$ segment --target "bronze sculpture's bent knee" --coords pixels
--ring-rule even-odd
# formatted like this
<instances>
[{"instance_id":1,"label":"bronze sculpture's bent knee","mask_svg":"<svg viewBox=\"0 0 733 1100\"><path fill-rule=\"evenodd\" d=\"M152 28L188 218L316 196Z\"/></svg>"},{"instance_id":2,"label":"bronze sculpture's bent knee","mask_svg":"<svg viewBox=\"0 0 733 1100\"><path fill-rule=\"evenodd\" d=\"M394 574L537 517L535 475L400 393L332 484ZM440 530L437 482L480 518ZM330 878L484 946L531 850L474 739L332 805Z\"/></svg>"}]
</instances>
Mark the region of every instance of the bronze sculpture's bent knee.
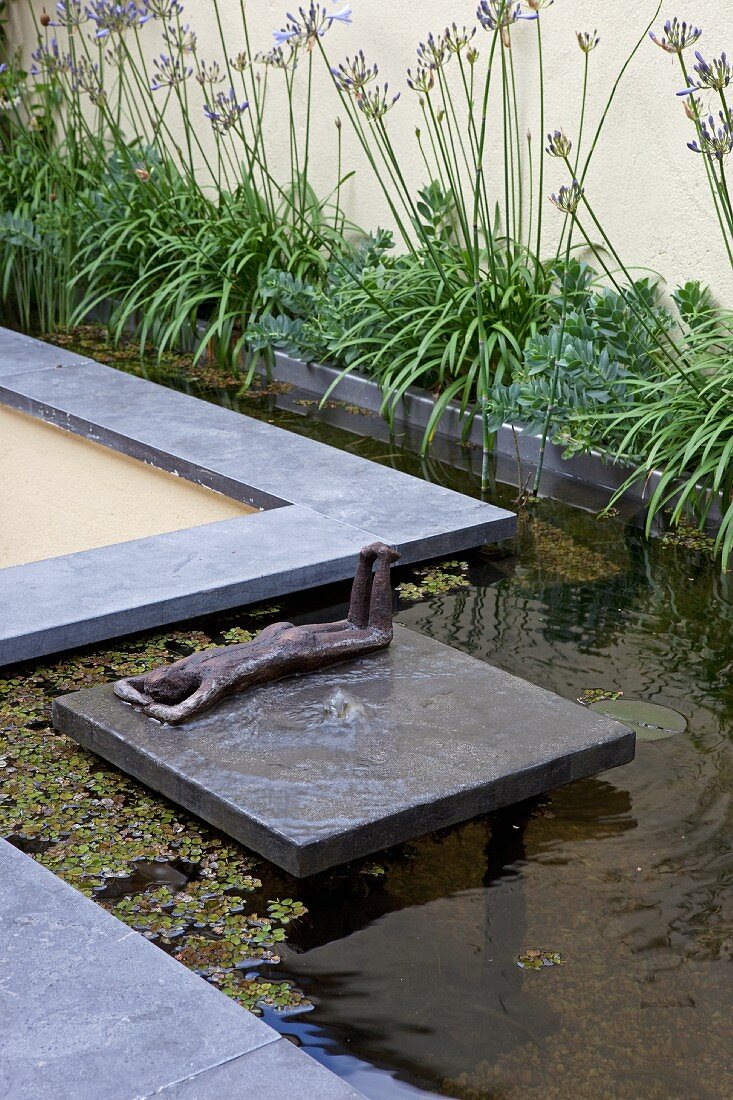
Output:
<instances>
[{"instance_id":1,"label":"bronze sculpture's bent knee","mask_svg":"<svg viewBox=\"0 0 733 1100\"><path fill-rule=\"evenodd\" d=\"M287 622L271 624L251 642L203 651L143 675L124 679L114 684L114 692L123 701L141 708L149 717L172 724L177 724L208 709L227 696L293 673L315 671L337 662L389 647L393 634L393 599L390 575L392 564L399 560L400 554L382 542L362 548L353 584L347 619L340 622L297 626Z\"/></svg>"}]
</instances>

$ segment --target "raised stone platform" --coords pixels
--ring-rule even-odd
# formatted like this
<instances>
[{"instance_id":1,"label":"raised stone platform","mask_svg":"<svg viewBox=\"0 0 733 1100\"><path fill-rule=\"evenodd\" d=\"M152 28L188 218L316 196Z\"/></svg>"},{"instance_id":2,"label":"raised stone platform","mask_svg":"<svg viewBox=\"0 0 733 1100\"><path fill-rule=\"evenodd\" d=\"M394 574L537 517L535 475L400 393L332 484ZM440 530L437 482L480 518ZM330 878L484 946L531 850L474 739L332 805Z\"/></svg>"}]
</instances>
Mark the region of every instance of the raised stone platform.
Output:
<instances>
[{"instance_id":1,"label":"raised stone platform","mask_svg":"<svg viewBox=\"0 0 733 1100\"><path fill-rule=\"evenodd\" d=\"M54 704L54 722L61 731L290 872L303 877L625 763L633 759L635 738L626 727L420 634L398 627L392 649L307 676L290 678L229 699L213 711L176 728L160 725L117 699L109 685L68 695Z\"/></svg>"}]
</instances>

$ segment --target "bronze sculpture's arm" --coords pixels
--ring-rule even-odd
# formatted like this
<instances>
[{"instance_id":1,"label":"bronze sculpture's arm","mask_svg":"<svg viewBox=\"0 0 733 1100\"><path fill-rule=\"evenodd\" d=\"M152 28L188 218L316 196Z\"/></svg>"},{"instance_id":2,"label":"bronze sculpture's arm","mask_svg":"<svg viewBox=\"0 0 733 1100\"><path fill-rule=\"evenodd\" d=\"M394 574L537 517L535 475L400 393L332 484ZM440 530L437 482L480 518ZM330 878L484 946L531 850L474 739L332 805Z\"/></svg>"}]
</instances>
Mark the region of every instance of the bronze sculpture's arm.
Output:
<instances>
[{"instance_id":1,"label":"bronze sculpture's arm","mask_svg":"<svg viewBox=\"0 0 733 1100\"><path fill-rule=\"evenodd\" d=\"M173 724L206 710L226 696L290 674L317 670L338 661L386 648L392 641L392 592L390 574L391 566L401 556L386 544L376 543L362 549L352 589L347 619L333 623L298 626L287 622L271 624L252 642L206 650L142 676L131 677L114 684L115 694L124 701L142 708L146 715Z\"/></svg>"}]
</instances>

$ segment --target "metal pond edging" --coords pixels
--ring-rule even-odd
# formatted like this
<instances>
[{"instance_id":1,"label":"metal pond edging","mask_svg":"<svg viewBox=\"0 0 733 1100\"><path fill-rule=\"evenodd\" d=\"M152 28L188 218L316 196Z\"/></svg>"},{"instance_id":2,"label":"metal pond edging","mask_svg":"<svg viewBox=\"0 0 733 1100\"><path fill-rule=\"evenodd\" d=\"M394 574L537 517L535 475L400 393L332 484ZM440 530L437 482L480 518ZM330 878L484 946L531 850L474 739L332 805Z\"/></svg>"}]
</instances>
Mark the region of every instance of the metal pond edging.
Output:
<instances>
[{"instance_id":1,"label":"metal pond edging","mask_svg":"<svg viewBox=\"0 0 733 1100\"><path fill-rule=\"evenodd\" d=\"M511 537L517 522L512 513L318 442L0 328L0 403L167 471L265 509L259 513L0 570L0 666L350 578L361 546L378 539L398 548L406 565Z\"/></svg>"}]
</instances>

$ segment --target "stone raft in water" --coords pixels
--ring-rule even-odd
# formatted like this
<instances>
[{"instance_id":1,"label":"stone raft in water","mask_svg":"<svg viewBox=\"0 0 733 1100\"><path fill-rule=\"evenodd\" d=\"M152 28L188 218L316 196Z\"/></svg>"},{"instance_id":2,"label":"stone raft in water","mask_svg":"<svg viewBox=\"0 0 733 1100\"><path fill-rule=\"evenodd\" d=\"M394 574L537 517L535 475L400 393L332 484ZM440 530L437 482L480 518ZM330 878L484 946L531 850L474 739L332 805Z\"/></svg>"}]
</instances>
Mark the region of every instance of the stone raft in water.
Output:
<instances>
[{"instance_id":1,"label":"stone raft in water","mask_svg":"<svg viewBox=\"0 0 733 1100\"><path fill-rule=\"evenodd\" d=\"M228 699L213 710L177 727L160 725L114 697L111 684L62 697L54 703L54 723L59 730L294 875L306 876L629 762L634 756L635 736L627 727L420 634L398 627L390 649L316 673L285 679Z\"/></svg>"}]
</instances>

